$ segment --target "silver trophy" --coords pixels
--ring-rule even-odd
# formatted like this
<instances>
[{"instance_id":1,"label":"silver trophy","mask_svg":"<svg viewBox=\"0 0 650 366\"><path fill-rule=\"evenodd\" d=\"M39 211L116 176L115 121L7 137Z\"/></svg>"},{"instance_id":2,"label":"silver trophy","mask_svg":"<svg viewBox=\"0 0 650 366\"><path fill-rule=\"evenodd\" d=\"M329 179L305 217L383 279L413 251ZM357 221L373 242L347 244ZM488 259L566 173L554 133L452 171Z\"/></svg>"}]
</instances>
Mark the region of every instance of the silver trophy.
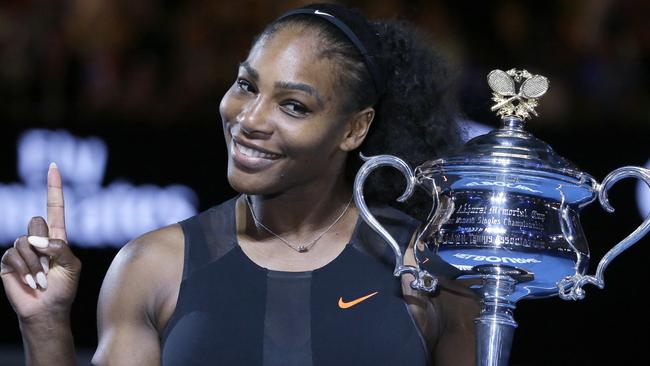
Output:
<instances>
[{"instance_id":1,"label":"silver trophy","mask_svg":"<svg viewBox=\"0 0 650 366\"><path fill-rule=\"evenodd\" d=\"M567 300L578 300L584 297L583 285L590 284L604 288L604 270L614 258L644 236L650 229L650 214L637 229L611 249L601 260L594 275L586 275L589 258L589 249L579 221L580 210L597 199L606 211L614 211L608 200L607 191L619 180L630 177L641 179L650 187L650 170L639 167L627 166L612 171L601 183L553 151L549 145L524 130L524 121L536 113L539 98L548 91L549 83L547 77L513 69L508 71L494 70L486 77L496 103L492 108L501 118L501 127L467 142L459 153L453 156L427 161L413 170L402 160L394 156L382 155L368 158L357 174L354 187L354 198L364 220L388 242L396 256L395 277L408 273L414 276L411 286L417 290L434 291L437 283L435 276L420 268L422 249L434 251L444 260L462 271L460 278L482 278L482 286L476 290L481 294L482 309L477 324L477 365L507 365L516 323L512 316L517 300L555 296ZM398 244L376 220L368 209L363 196L363 186L368 175L375 169L384 166L395 167L405 175L408 186L398 201L405 201L417 186L431 195L433 204L429 218L417 234L414 253L418 266L405 265Z\"/></svg>"}]
</instances>

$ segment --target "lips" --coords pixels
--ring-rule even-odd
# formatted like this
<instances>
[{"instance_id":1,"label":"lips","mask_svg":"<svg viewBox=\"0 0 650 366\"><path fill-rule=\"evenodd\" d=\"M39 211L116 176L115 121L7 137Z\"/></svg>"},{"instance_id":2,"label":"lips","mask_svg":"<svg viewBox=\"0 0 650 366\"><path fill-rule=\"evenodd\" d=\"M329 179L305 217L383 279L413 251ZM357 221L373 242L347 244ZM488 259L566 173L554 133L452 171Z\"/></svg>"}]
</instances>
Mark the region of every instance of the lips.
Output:
<instances>
[{"instance_id":1,"label":"lips","mask_svg":"<svg viewBox=\"0 0 650 366\"><path fill-rule=\"evenodd\" d=\"M283 156L282 155L271 152L252 145L240 142L232 138L230 146L230 150L233 161L237 166L246 170L258 170L266 168L274 163Z\"/></svg>"}]
</instances>

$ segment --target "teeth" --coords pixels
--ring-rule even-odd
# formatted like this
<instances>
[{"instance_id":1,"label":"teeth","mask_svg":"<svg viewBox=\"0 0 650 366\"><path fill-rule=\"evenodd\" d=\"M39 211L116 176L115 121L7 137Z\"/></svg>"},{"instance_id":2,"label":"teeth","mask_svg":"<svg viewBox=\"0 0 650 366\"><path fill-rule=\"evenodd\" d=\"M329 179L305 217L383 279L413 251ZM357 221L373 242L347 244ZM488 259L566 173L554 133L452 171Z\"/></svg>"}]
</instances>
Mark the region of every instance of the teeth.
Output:
<instances>
[{"instance_id":1,"label":"teeth","mask_svg":"<svg viewBox=\"0 0 650 366\"><path fill-rule=\"evenodd\" d=\"M234 143L239 151L244 155L251 157L258 158L262 158L271 159L279 157L277 156L279 155L266 153L258 150L252 149L236 143Z\"/></svg>"}]
</instances>

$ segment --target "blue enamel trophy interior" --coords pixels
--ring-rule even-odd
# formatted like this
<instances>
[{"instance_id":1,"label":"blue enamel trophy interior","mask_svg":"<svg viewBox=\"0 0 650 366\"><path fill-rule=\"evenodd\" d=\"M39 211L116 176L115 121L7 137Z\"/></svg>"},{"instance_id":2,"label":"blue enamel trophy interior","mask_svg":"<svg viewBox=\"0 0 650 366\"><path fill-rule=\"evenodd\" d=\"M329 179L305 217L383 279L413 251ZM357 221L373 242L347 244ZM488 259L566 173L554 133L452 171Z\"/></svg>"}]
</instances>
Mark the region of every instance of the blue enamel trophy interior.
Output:
<instances>
[{"instance_id":1,"label":"blue enamel trophy interior","mask_svg":"<svg viewBox=\"0 0 650 366\"><path fill-rule=\"evenodd\" d=\"M588 266L589 249L579 221L579 210L595 199L597 183L592 177L582 172L572 163L558 155L545 143L523 130L521 119L504 120L501 128L470 140L458 154L451 157L426 162L415 170L420 187L439 197L438 208L431 220L435 223L424 230L421 239L444 260L463 271L463 277L477 277L477 266L496 266L519 269L529 275L522 276L509 300L516 301L524 297L544 297L557 295L558 291L556 283L565 277L584 272Z\"/></svg>"}]
</instances>

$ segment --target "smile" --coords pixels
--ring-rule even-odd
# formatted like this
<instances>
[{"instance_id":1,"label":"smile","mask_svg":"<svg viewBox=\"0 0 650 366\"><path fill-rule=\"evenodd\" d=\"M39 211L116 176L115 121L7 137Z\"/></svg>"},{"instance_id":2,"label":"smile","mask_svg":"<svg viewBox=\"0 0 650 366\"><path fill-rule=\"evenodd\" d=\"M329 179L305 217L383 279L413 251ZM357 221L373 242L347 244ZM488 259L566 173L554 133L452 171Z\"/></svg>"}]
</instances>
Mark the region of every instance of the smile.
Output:
<instances>
[{"instance_id":1,"label":"smile","mask_svg":"<svg viewBox=\"0 0 650 366\"><path fill-rule=\"evenodd\" d=\"M248 147L238 143L233 139L232 144L233 148L237 150L241 154L247 157L254 158L273 159L277 159L281 157L281 155L262 151L257 149Z\"/></svg>"},{"instance_id":2,"label":"smile","mask_svg":"<svg viewBox=\"0 0 650 366\"><path fill-rule=\"evenodd\" d=\"M232 160L235 166L242 170L251 172L265 169L271 166L282 157L282 155L260 150L249 146L245 146L232 139L230 149Z\"/></svg>"}]
</instances>

